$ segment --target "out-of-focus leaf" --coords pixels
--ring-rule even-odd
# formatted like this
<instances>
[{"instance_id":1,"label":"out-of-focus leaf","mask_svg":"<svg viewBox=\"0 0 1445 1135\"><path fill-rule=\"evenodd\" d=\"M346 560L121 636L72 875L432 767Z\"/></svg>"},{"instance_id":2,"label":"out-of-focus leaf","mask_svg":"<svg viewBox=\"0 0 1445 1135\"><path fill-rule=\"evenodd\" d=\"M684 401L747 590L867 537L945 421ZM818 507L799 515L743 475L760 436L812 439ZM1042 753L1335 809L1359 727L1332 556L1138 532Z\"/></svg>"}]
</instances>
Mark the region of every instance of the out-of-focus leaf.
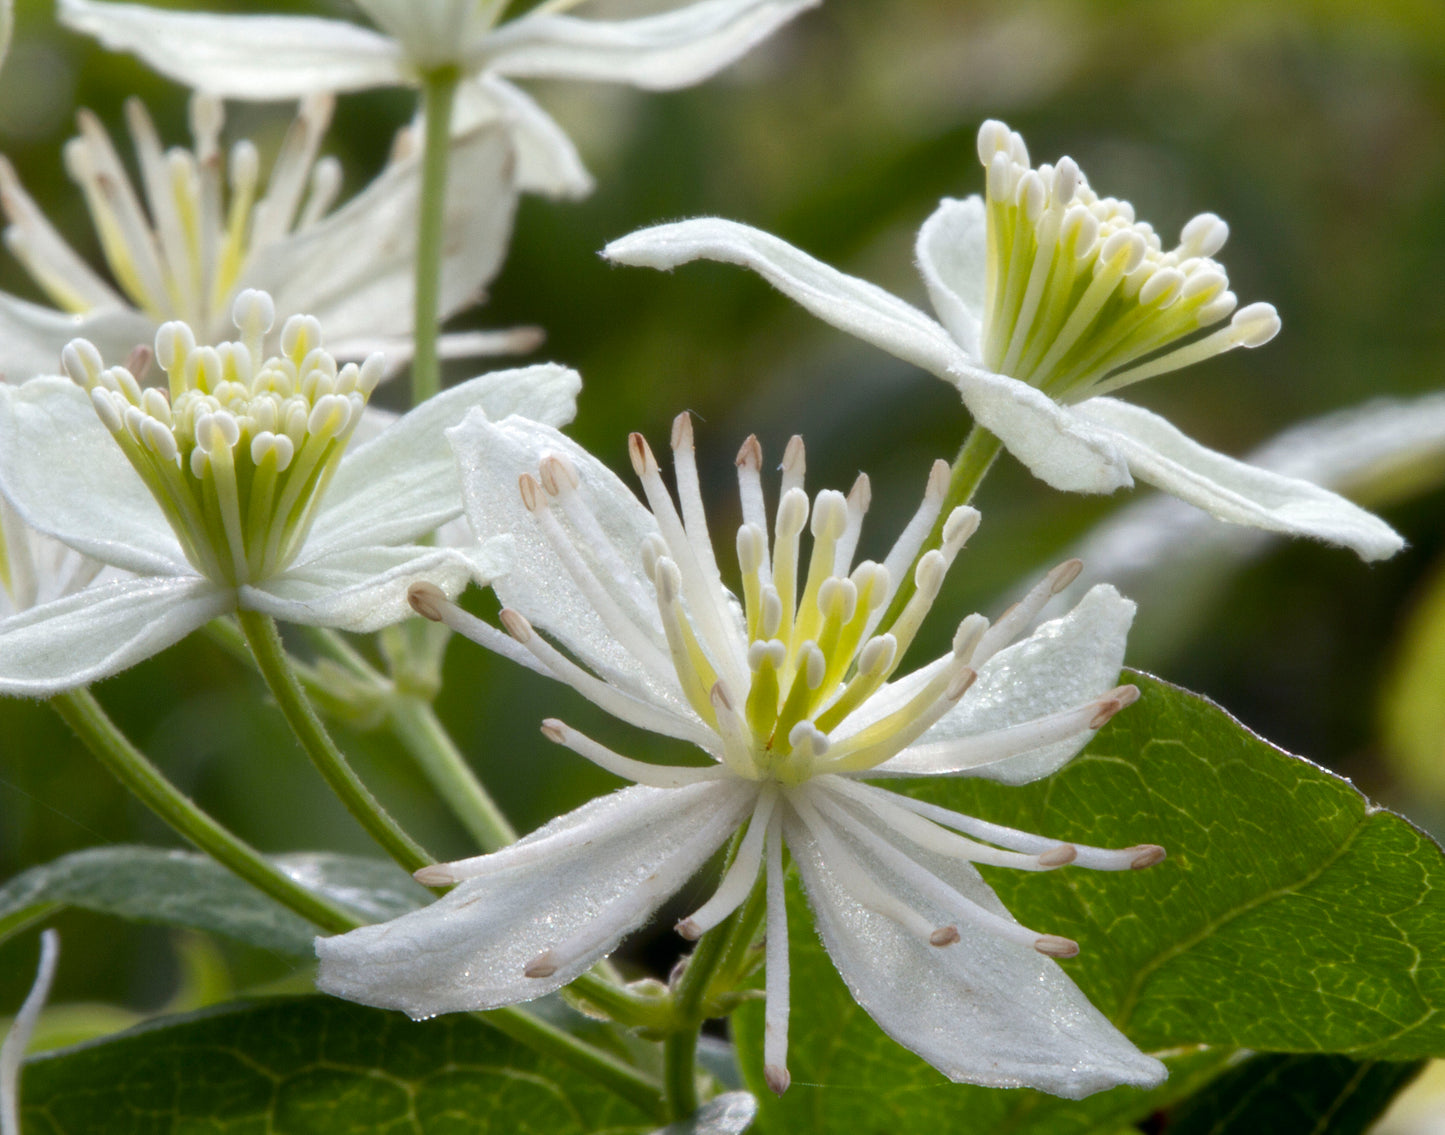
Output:
<instances>
[{"instance_id":1,"label":"out-of-focus leaf","mask_svg":"<svg viewBox=\"0 0 1445 1135\"><path fill-rule=\"evenodd\" d=\"M645 1115L582 1077L515 1044L478 1019L459 1014L423 1022L318 996L258 1003L239 1003L186 1017L165 1019L101 1043L33 1059L24 1069L22 1122L28 1135L179 1135L183 1132L235 1135L274 1131L295 1135L437 1135L463 1131L470 1135L575 1135L602 1130L621 1135L653 1130Z\"/></svg>"},{"instance_id":2,"label":"out-of-focus leaf","mask_svg":"<svg viewBox=\"0 0 1445 1135\"><path fill-rule=\"evenodd\" d=\"M79 851L19 874L0 887L0 942L59 907L71 906L128 919L209 931L281 953L310 958L316 928L202 854L134 846L111 846ZM427 902L428 893L392 864L378 860L328 853L300 853L274 857L277 864L292 878L375 922L391 918Z\"/></svg>"},{"instance_id":3,"label":"out-of-focus leaf","mask_svg":"<svg viewBox=\"0 0 1445 1135\"><path fill-rule=\"evenodd\" d=\"M1436 844L1399 817L1371 806L1348 782L1268 744L1202 698L1139 675L1143 698L1111 723L1083 755L1049 779L1020 788L967 779L919 784L913 791L939 804L1063 840L1118 846L1155 841L1168 847L1170 859L1146 871L1110 875L1069 868L1043 874L984 869L991 883L1021 923L1079 940L1082 954L1062 964L1096 1004L1145 1050L1160 1052L1196 1045L1409 1060L1445 1051L1445 856ZM779 1104L763 1095L763 1125L770 1131L867 1131L944 1125L953 1131L1093 1132L1138 1118L1182 1095L1181 1080L1218 1055L1196 1055L1154 1096L1119 1088L1068 1107L1033 1093L994 1093L952 1085L885 1037L850 999L810 934L799 902L793 937L792 1088ZM749 1005L739 1017L744 1072L759 1089L761 1014Z\"/></svg>"},{"instance_id":4,"label":"out-of-focus leaf","mask_svg":"<svg viewBox=\"0 0 1445 1135\"><path fill-rule=\"evenodd\" d=\"M1445 806L1445 570L1437 572L1416 604L1401 641L1391 675L1382 685L1383 730L1387 754L1395 770L1410 789L1441 806Z\"/></svg>"},{"instance_id":5,"label":"out-of-focus leaf","mask_svg":"<svg viewBox=\"0 0 1445 1135\"><path fill-rule=\"evenodd\" d=\"M750 1127L757 1114L758 1107L756 1098L747 1092L737 1091L719 1096L705 1104L689 1119L675 1123L657 1131L654 1135L740 1135Z\"/></svg>"},{"instance_id":6,"label":"out-of-focus leaf","mask_svg":"<svg viewBox=\"0 0 1445 1135\"><path fill-rule=\"evenodd\" d=\"M1415 1078L1424 1062L1357 1062L1341 1056L1259 1055L1216 1079L1208 1088L1187 1099L1170 1115L1169 1135L1255 1135L1260 1132L1287 1132L1302 1135L1362 1135L1386 1109L1395 1095Z\"/></svg>"}]
</instances>

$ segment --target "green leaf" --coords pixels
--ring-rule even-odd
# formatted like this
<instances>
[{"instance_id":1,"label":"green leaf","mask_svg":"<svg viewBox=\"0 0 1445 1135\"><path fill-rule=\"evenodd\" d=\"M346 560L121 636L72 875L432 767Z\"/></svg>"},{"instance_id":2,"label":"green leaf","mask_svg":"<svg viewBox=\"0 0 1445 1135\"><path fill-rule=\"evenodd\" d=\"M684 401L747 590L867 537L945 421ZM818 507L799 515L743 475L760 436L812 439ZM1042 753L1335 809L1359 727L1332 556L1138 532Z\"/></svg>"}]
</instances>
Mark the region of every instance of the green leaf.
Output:
<instances>
[{"instance_id":1,"label":"green leaf","mask_svg":"<svg viewBox=\"0 0 1445 1135\"><path fill-rule=\"evenodd\" d=\"M293 1135L570 1135L604 1130L613 1135L652 1131L655 1127L640 1111L574 1073L511 1042L478 1019L458 1014L423 1022L326 998L311 997L232 1005L187 1017L166 1019L102 1043L34 1059L26 1065L22 1087L24 1129L28 1135L259 1135L268 1131Z\"/></svg>"},{"instance_id":2,"label":"green leaf","mask_svg":"<svg viewBox=\"0 0 1445 1135\"><path fill-rule=\"evenodd\" d=\"M761 1007L750 1003L735 1018L744 1073L762 1101L761 1128L771 1132L876 1132L919 1129L1073 1135L1114 1130L1182 1097L1220 1071L1239 1047L1288 1052L1347 1052L1362 1058L1416 1059L1445 1049L1445 854L1399 816L1372 807L1348 782L1262 741L1208 701L1140 675L1141 701L1113 720L1084 754L1051 778L1020 788L964 778L916 783L912 792L951 808L1064 840L1118 847L1153 841L1167 846L1171 858L1146 871L1111 874L1067 868L1044 874L983 869L1016 918L1038 930L1078 939L1082 954L1061 964L1099 1007L1144 1049L1169 1058L1172 1079L1154 1094L1121 1087L1075 1104L1030 1092L993 1092L952 1084L886 1037L851 999L816 939L799 892L791 898L792 1016L789 1064L794 1084L779 1103L761 1086Z\"/></svg>"},{"instance_id":3,"label":"green leaf","mask_svg":"<svg viewBox=\"0 0 1445 1135\"><path fill-rule=\"evenodd\" d=\"M281 953L310 958L316 928L202 854L134 846L112 846L79 851L19 874L0 887L0 942L65 905L130 919L209 931ZM328 853L300 853L274 857L290 876L374 922L392 918L427 902L429 894L390 862Z\"/></svg>"},{"instance_id":4,"label":"green leaf","mask_svg":"<svg viewBox=\"0 0 1445 1135\"><path fill-rule=\"evenodd\" d=\"M1268 1055L1256 1057L1217 1079L1208 1089L1188 1099L1171 1114L1168 1129L1170 1135L1250 1135L1267 1130L1302 1135L1363 1135L1388 1107L1394 1096L1411 1082L1424 1066L1424 1062L1358 1062L1338 1056Z\"/></svg>"}]
</instances>

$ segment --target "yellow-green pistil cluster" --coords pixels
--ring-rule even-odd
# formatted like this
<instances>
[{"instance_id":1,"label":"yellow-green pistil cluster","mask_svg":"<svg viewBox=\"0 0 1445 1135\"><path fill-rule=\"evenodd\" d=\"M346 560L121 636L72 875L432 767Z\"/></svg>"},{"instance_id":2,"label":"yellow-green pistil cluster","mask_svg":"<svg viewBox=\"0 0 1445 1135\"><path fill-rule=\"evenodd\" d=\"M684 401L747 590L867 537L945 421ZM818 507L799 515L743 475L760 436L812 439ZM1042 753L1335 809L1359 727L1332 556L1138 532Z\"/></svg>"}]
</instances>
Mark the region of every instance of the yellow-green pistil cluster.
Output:
<instances>
[{"instance_id":1,"label":"yellow-green pistil cluster","mask_svg":"<svg viewBox=\"0 0 1445 1135\"><path fill-rule=\"evenodd\" d=\"M986 170L987 268L981 348L986 368L1030 383L1063 402L1077 402L1192 363L1237 346L1261 346L1277 333L1281 324L1273 305L1257 302L1238 310L1223 266L1212 258L1228 239L1228 225L1212 213L1199 214L1184 226L1178 247L1167 251L1151 225L1136 219L1130 202L1096 195L1070 157L1032 169L1023 139L1000 121L988 121L980 128L977 152ZM1163 353L1165 348L1232 315L1229 325Z\"/></svg>"},{"instance_id":2,"label":"yellow-green pistil cluster","mask_svg":"<svg viewBox=\"0 0 1445 1135\"><path fill-rule=\"evenodd\" d=\"M94 345L77 339L64 350L66 374L89 391L94 407L170 521L188 560L211 581L231 586L262 581L285 569L304 543L319 501L384 367L380 355L340 367L322 345L319 323L310 316L292 316L280 330L280 355L265 357L262 343L274 320L274 304L267 294L249 289L237 298L232 312L240 340L199 347L189 326L179 322L166 323L156 332L155 358L168 377L168 391L143 387L129 368L105 367Z\"/></svg>"}]
</instances>

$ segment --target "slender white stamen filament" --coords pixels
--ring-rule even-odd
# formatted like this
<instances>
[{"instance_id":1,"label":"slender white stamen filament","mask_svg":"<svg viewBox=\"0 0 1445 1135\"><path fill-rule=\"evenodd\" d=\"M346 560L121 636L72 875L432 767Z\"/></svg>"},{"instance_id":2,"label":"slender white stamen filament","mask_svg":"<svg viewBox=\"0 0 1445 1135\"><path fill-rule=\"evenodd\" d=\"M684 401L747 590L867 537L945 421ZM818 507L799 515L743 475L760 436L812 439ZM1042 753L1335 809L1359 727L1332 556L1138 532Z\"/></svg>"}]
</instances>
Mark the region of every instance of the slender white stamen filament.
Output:
<instances>
[{"instance_id":1,"label":"slender white stamen filament","mask_svg":"<svg viewBox=\"0 0 1445 1135\"><path fill-rule=\"evenodd\" d=\"M869 776L946 775L965 771L1079 737L1082 733L1099 729L1116 713L1138 699L1138 687L1127 685L1118 687L1087 703L1011 726L969 736L915 745L908 750L908 769L894 770L879 766L869 770Z\"/></svg>"},{"instance_id":2,"label":"slender white stamen filament","mask_svg":"<svg viewBox=\"0 0 1445 1135\"><path fill-rule=\"evenodd\" d=\"M684 938L695 940L725 919L746 900L757 878L762 862L765 839L777 799L776 789L766 785L760 793L747 829L733 860L712 897L693 913L679 922L675 928Z\"/></svg>"},{"instance_id":3,"label":"slender white stamen filament","mask_svg":"<svg viewBox=\"0 0 1445 1135\"><path fill-rule=\"evenodd\" d=\"M757 771L753 761L754 738L746 719L738 713L734 702L721 681L717 681L710 690L710 702L722 746L721 759L734 775L747 779L755 779Z\"/></svg>"},{"instance_id":4,"label":"slender white stamen filament","mask_svg":"<svg viewBox=\"0 0 1445 1135\"><path fill-rule=\"evenodd\" d=\"M793 640L792 630L796 612L798 548L800 534L808 519L809 500L801 488L794 488L782 493L775 518L773 566L773 589L779 600L777 628L770 637L778 637L787 643Z\"/></svg>"},{"instance_id":5,"label":"slender white stamen filament","mask_svg":"<svg viewBox=\"0 0 1445 1135\"><path fill-rule=\"evenodd\" d=\"M908 567L916 560L926 538L931 531L941 511L950 476L950 467L945 461L937 460L931 468L923 498L918 509L897 539L882 564L889 571L889 579L895 583L904 579ZM882 612L893 597L890 591L877 617L881 618ZM876 625L876 621L867 627L870 634Z\"/></svg>"},{"instance_id":6,"label":"slender white stamen filament","mask_svg":"<svg viewBox=\"0 0 1445 1135\"><path fill-rule=\"evenodd\" d=\"M798 602L792 640L817 639L821 617L818 602L819 593L824 581L832 577L836 544L846 528L848 517L846 499L836 491L825 490L817 495L813 505L811 531L813 539L807 578L802 596Z\"/></svg>"},{"instance_id":7,"label":"slender white stamen filament","mask_svg":"<svg viewBox=\"0 0 1445 1135\"><path fill-rule=\"evenodd\" d=\"M780 466L782 474L780 486L780 499L793 489L803 491L806 466L805 444L801 436L795 434L789 440L785 448L784 456Z\"/></svg>"},{"instance_id":8,"label":"slender white stamen filament","mask_svg":"<svg viewBox=\"0 0 1445 1135\"><path fill-rule=\"evenodd\" d=\"M1018 602L1004 613L984 635L974 654L975 665L981 666L1012 641L1030 625L1051 599L1072 584L1082 570L1082 562L1074 558L1055 567Z\"/></svg>"},{"instance_id":9,"label":"slender white stamen filament","mask_svg":"<svg viewBox=\"0 0 1445 1135\"><path fill-rule=\"evenodd\" d=\"M541 732L548 739L569 749L607 771L632 782L660 788L676 788L701 782L722 779L728 774L716 765L708 767L659 766L620 755L556 719L548 718L542 723Z\"/></svg>"},{"instance_id":10,"label":"slender white stamen filament","mask_svg":"<svg viewBox=\"0 0 1445 1135\"><path fill-rule=\"evenodd\" d=\"M1117 372L1091 388L1090 395L1106 394L1146 379L1184 367L1239 347L1254 347L1270 341L1281 327L1280 320L1272 305L1262 303L1251 305L1235 313L1231 324L1204 337L1190 342L1166 354L1135 367Z\"/></svg>"},{"instance_id":11,"label":"slender white stamen filament","mask_svg":"<svg viewBox=\"0 0 1445 1135\"><path fill-rule=\"evenodd\" d=\"M674 419L671 443L674 457L674 472L685 534L700 567L709 590L714 595L722 594L722 584L709 532L697 468L693 431L690 415L684 411Z\"/></svg>"},{"instance_id":12,"label":"slender white stamen filament","mask_svg":"<svg viewBox=\"0 0 1445 1135\"><path fill-rule=\"evenodd\" d=\"M835 547L835 557L832 572L835 576L843 577L849 574L860 536L863 520L871 503L871 482L866 474L860 473L847 496L847 524Z\"/></svg>"},{"instance_id":13,"label":"slender white stamen filament","mask_svg":"<svg viewBox=\"0 0 1445 1135\"><path fill-rule=\"evenodd\" d=\"M790 1010L790 984L786 900L782 859L781 809L775 809L768 826L766 856L765 1030L764 1035L764 1075L769 1087L780 1096L787 1088L791 1079L787 1067L788 1029Z\"/></svg>"},{"instance_id":14,"label":"slender white stamen filament","mask_svg":"<svg viewBox=\"0 0 1445 1135\"><path fill-rule=\"evenodd\" d=\"M939 824L1000 846L1031 854L1046 854L1060 846L1057 840L996 824L903 795L894 795L892 802ZM1146 868L1165 859L1164 849L1156 845L1141 845L1120 849L1105 849L1072 842L1076 853L1072 864L1089 869L1109 871Z\"/></svg>"},{"instance_id":15,"label":"slender white stamen filament","mask_svg":"<svg viewBox=\"0 0 1445 1135\"><path fill-rule=\"evenodd\" d=\"M761 447L755 435L750 435L741 447L736 459L736 463L743 523L754 527L763 533L764 543L760 574L765 577L770 576L769 553L766 544L766 536L768 529L764 496L761 479L762 453Z\"/></svg>"},{"instance_id":16,"label":"slender white stamen filament","mask_svg":"<svg viewBox=\"0 0 1445 1135\"><path fill-rule=\"evenodd\" d=\"M27 1048L52 984L58 959L59 937L55 929L47 929L42 933L40 941L40 957L35 979L0 1048L0 1135L22 1135L19 1120L19 1076Z\"/></svg>"},{"instance_id":17,"label":"slender white stamen filament","mask_svg":"<svg viewBox=\"0 0 1445 1135\"><path fill-rule=\"evenodd\" d=\"M985 909L964 896L873 831L825 793L816 793L813 798L820 811L878 859L884 867L892 871L926 899L962 922L967 922L1005 939L1038 950L1041 942L1049 948L1041 951L1059 956L1051 941L1053 936L1042 935L1018 923Z\"/></svg>"}]
</instances>

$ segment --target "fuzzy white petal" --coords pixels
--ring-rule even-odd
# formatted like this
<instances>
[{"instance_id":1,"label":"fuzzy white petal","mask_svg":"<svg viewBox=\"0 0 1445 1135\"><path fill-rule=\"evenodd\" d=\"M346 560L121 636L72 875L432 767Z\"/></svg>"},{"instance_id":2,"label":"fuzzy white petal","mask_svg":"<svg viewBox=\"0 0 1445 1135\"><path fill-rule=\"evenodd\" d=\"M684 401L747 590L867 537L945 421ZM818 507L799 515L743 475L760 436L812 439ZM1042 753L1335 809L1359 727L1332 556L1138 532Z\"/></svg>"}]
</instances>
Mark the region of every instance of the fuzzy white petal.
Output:
<instances>
[{"instance_id":1,"label":"fuzzy white petal","mask_svg":"<svg viewBox=\"0 0 1445 1135\"><path fill-rule=\"evenodd\" d=\"M353 200L328 217L263 250L245 273L246 285L272 294L279 317L303 312L319 319L331 345L342 346L350 339L409 335L412 330L417 213L421 178L419 157L411 157L387 169ZM510 142L501 126L482 126L453 139L443 235L443 259L439 311L443 319L471 303L500 267L509 241L517 197L512 182L513 157Z\"/></svg>"},{"instance_id":2,"label":"fuzzy white petal","mask_svg":"<svg viewBox=\"0 0 1445 1135\"><path fill-rule=\"evenodd\" d=\"M511 533L516 538L514 569L493 584L500 599L564 645L575 658L620 689L690 721L697 721L676 681L665 686L620 643L579 589L521 501L517 479L524 473L536 474L543 455L564 454L579 471L579 493L595 515L617 561L633 569L635 586L644 594L652 595L652 584L644 577L639 550L647 537L658 532L656 521L616 475L589 453L553 429L515 416L496 423L475 412L447 435L461 463L467 518L480 539ZM645 624L639 620L636 628L665 656L668 647L654 607Z\"/></svg>"},{"instance_id":3,"label":"fuzzy white petal","mask_svg":"<svg viewBox=\"0 0 1445 1135\"><path fill-rule=\"evenodd\" d=\"M156 575L189 575L193 573L163 513L117 444L97 418L88 395L68 379L42 376L17 387L0 383L0 486L23 519L31 526L96 559L134 572Z\"/></svg>"},{"instance_id":4,"label":"fuzzy white petal","mask_svg":"<svg viewBox=\"0 0 1445 1135\"><path fill-rule=\"evenodd\" d=\"M39 375L55 375L59 372L61 351L72 338L83 337L94 343L105 358L125 358L134 346L152 341L155 325L148 317L130 309L117 307L95 310L82 315L71 315L0 292L0 378L15 384Z\"/></svg>"},{"instance_id":5,"label":"fuzzy white petal","mask_svg":"<svg viewBox=\"0 0 1445 1135\"><path fill-rule=\"evenodd\" d=\"M855 901L795 813L788 816L786 839L800 870L821 938L851 993L884 1031L955 1081L998 1087L1031 1087L1074 1099L1121 1083L1152 1087L1165 1077L1163 1065L1140 1052L1093 1007L1057 963L1031 949L965 923L957 925L962 939L942 949ZM1014 920L969 863L945 858L906 843L900 849L968 899L1000 917ZM928 924L955 924L955 920L845 832L835 829L885 892L921 913ZM869 826L893 843L890 831L875 822ZM814 791L826 791L823 782L815 782Z\"/></svg>"},{"instance_id":6,"label":"fuzzy white petal","mask_svg":"<svg viewBox=\"0 0 1445 1135\"><path fill-rule=\"evenodd\" d=\"M836 270L770 234L736 222L715 218L701 218L643 229L608 244L602 254L617 263L667 270L696 259L709 259L750 268L817 317L888 352L948 380L950 368L970 361L941 325L914 307L873 284Z\"/></svg>"},{"instance_id":7,"label":"fuzzy white petal","mask_svg":"<svg viewBox=\"0 0 1445 1135\"><path fill-rule=\"evenodd\" d=\"M412 540L459 516L463 506L457 461L445 436L446 427L462 420L473 407L502 415L518 413L561 425L572 419L581 380L574 370L550 364L484 374L446 390L391 423L378 435L346 453L326 493L322 507L305 549L308 559L351 547L361 547Z\"/></svg>"},{"instance_id":8,"label":"fuzzy white petal","mask_svg":"<svg viewBox=\"0 0 1445 1135\"><path fill-rule=\"evenodd\" d=\"M727 66L801 12L817 5L821 0L700 0L674 11L625 21L584 20L560 15L525 16L500 27L485 41L486 68L503 75L621 82L648 89L672 89L696 84Z\"/></svg>"},{"instance_id":9,"label":"fuzzy white petal","mask_svg":"<svg viewBox=\"0 0 1445 1135\"><path fill-rule=\"evenodd\" d=\"M317 941L319 988L334 995L423 1017L449 1011L492 1008L538 997L568 983L615 947L627 931L642 925L668 894L699 868L745 817L757 787L735 782L712 782L676 789L631 787L594 800L553 821L526 838L472 866L477 873L430 906L382 924ZM523 970L544 952L607 917L609 907L634 901L641 888L652 889L623 927L612 927L549 976L526 978ZM656 887L654 877L672 888Z\"/></svg>"},{"instance_id":10,"label":"fuzzy white petal","mask_svg":"<svg viewBox=\"0 0 1445 1135\"><path fill-rule=\"evenodd\" d=\"M499 76L483 74L458 86L453 115L453 130L460 132L483 123L502 121L509 131L516 154L515 182L519 190L556 198L575 199L587 196L594 187L594 182L570 138L556 121L526 93Z\"/></svg>"},{"instance_id":11,"label":"fuzzy white petal","mask_svg":"<svg viewBox=\"0 0 1445 1135\"><path fill-rule=\"evenodd\" d=\"M290 623L335 627L359 633L369 633L413 615L406 593L412 582L431 581L449 596L457 595L473 577L485 579L506 569L509 561L507 540L497 540L470 551L441 547L401 545L352 548L326 556L304 559L265 583L240 587L240 605Z\"/></svg>"},{"instance_id":12,"label":"fuzzy white petal","mask_svg":"<svg viewBox=\"0 0 1445 1135\"><path fill-rule=\"evenodd\" d=\"M1094 730L1082 730L1074 737L986 764L970 766L949 758L944 743L1026 723L1085 703L1115 687L1122 666L1127 635L1136 607L1107 584L1092 588L1068 614L1040 626L1031 636L999 652L980 669L978 679L956 706L917 741L917 749L906 750L871 772L871 776L965 774L1019 785L1051 774L1073 757L1093 735ZM932 671L931 666L909 676L910 686ZM871 715L888 708L891 701L881 701L878 708L866 707Z\"/></svg>"},{"instance_id":13,"label":"fuzzy white petal","mask_svg":"<svg viewBox=\"0 0 1445 1135\"><path fill-rule=\"evenodd\" d=\"M915 248L917 265L926 284L935 310L955 340L970 357L980 358L981 321L983 316L986 261L986 221L982 199L976 195L963 200L945 198L919 231Z\"/></svg>"},{"instance_id":14,"label":"fuzzy white petal","mask_svg":"<svg viewBox=\"0 0 1445 1135\"><path fill-rule=\"evenodd\" d=\"M77 593L0 620L0 695L44 697L106 678L161 651L210 620L235 608L235 594L195 575L125 579L108 584L96 584Z\"/></svg>"},{"instance_id":15,"label":"fuzzy white petal","mask_svg":"<svg viewBox=\"0 0 1445 1135\"><path fill-rule=\"evenodd\" d=\"M1336 494L1308 482L1260 469L1197 444L1155 413L1111 398L1095 398L1076 407L1077 413L1113 433L1133 472L1141 479L1212 514L1217 519L1285 534L1306 536L1354 550L1366 561L1390 557L1402 548L1405 541L1383 521Z\"/></svg>"},{"instance_id":16,"label":"fuzzy white petal","mask_svg":"<svg viewBox=\"0 0 1445 1135\"><path fill-rule=\"evenodd\" d=\"M220 96L266 101L292 99L319 92L355 90L408 83L398 43L353 23L300 16L215 15L163 10L137 4L60 0L60 20L71 29L94 37L111 50L131 51L150 67L183 84Z\"/></svg>"}]
</instances>

